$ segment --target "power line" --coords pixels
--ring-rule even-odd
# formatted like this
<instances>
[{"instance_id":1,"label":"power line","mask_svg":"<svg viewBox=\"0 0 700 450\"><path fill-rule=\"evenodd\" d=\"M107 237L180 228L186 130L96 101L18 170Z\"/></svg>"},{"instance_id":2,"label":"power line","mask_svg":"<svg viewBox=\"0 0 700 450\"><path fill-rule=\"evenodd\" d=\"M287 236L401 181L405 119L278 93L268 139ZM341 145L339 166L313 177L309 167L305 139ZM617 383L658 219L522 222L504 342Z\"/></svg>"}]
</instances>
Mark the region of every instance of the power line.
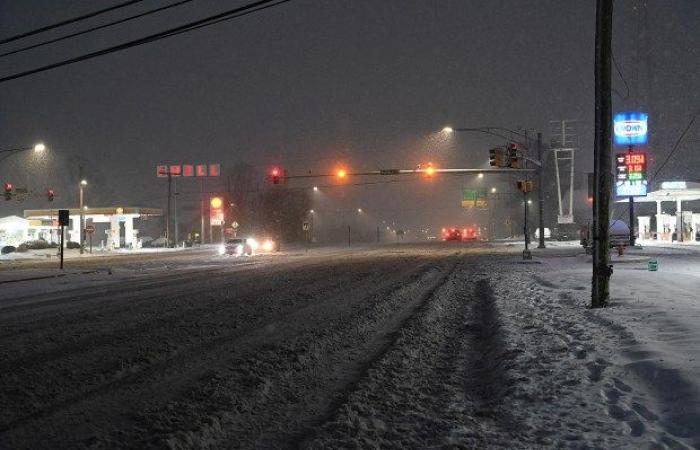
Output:
<instances>
[{"instance_id":1,"label":"power line","mask_svg":"<svg viewBox=\"0 0 700 450\"><path fill-rule=\"evenodd\" d=\"M118 20L101 25L93 27L77 32L46 41L20 48L0 54L0 58L6 56L22 52L58 42L106 28L133 20L172 8L193 1L191 0L181 0L181 1L167 5L138 14L134 15Z\"/></svg>"},{"instance_id":2,"label":"power line","mask_svg":"<svg viewBox=\"0 0 700 450\"><path fill-rule=\"evenodd\" d=\"M291 1L292 0L260 0L237 8L176 27L141 38L89 53L73 58L22 72L17 73L0 78L0 84L5 82L61 67L134 47L201 28L206 26L213 25L228 20L244 16L253 13Z\"/></svg>"},{"instance_id":3,"label":"power line","mask_svg":"<svg viewBox=\"0 0 700 450\"><path fill-rule=\"evenodd\" d=\"M696 119L700 114L700 110L695 112L695 113L684 130L679 137L675 143L671 151L661 165L655 172L650 179L655 179L658 174L665 166L678 148L683 138L692 126Z\"/></svg>"},{"instance_id":4,"label":"power line","mask_svg":"<svg viewBox=\"0 0 700 450\"><path fill-rule=\"evenodd\" d=\"M614 66L620 78L623 82L625 86L626 90L626 95L623 97L620 93L613 89L613 91L617 94L620 99L625 100L629 98L630 94L630 89L628 84L619 67L614 55L614 52L611 51L611 58Z\"/></svg>"},{"instance_id":5,"label":"power line","mask_svg":"<svg viewBox=\"0 0 700 450\"><path fill-rule=\"evenodd\" d=\"M3 44L11 42L30 36L34 35L80 21L118 9L143 1L144 0L128 0L128 1L106 8L83 15L79 16L56 23L26 32L0 40L0 44Z\"/></svg>"}]
</instances>

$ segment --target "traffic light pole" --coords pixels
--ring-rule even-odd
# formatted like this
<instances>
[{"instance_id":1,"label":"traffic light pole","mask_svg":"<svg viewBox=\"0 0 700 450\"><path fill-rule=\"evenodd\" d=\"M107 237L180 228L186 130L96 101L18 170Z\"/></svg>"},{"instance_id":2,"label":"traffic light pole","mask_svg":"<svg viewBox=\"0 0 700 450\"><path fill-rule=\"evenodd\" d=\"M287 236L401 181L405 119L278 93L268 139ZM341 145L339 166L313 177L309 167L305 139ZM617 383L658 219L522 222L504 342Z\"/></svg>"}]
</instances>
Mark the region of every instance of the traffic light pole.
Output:
<instances>
[{"instance_id":1,"label":"traffic light pole","mask_svg":"<svg viewBox=\"0 0 700 450\"><path fill-rule=\"evenodd\" d=\"M544 165L542 147L542 133L538 132L537 135L537 151L538 159L540 162L537 173L538 180L538 184L537 188L538 192L539 237L539 241L538 248L542 249L546 248L545 243L544 220L544 201L543 178Z\"/></svg>"},{"instance_id":2,"label":"traffic light pole","mask_svg":"<svg viewBox=\"0 0 700 450\"><path fill-rule=\"evenodd\" d=\"M527 190L523 191L524 219L524 223L523 227L524 231L524 246L525 248L523 254L523 259L530 259L529 245L528 220L528 199Z\"/></svg>"}]
</instances>

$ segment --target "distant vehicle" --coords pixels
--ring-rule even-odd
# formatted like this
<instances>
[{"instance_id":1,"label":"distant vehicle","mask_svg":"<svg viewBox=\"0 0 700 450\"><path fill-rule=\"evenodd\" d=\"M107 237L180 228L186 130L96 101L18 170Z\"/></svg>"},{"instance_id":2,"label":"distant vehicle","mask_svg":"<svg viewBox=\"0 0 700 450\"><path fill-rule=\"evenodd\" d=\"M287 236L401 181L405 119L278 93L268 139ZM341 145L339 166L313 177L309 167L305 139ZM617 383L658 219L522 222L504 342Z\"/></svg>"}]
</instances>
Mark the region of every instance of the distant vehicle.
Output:
<instances>
[{"instance_id":1,"label":"distant vehicle","mask_svg":"<svg viewBox=\"0 0 700 450\"><path fill-rule=\"evenodd\" d=\"M550 228L545 227L544 230L544 238L547 239L551 239L552 235ZM535 239L539 239L540 233L540 227L536 228L534 235Z\"/></svg>"},{"instance_id":2,"label":"distant vehicle","mask_svg":"<svg viewBox=\"0 0 700 450\"><path fill-rule=\"evenodd\" d=\"M462 239L462 234L461 230L454 228L443 228L443 240L446 241L461 241Z\"/></svg>"},{"instance_id":3,"label":"distant vehicle","mask_svg":"<svg viewBox=\"0 0 700 450\"><path fill-rule=\"evenodd\" d=\"M250 244L246 238L233 238L227 240L225 244L221 244L218 249L218 253L223 256L226 255L241 256L245 255L252 256L254 252L253 248Z\"/></svg>"},{"instance_id":4,"label":"distant vehicle","mask_svg":"<svg viewBox=\"0 0 700 450\"><path fill-rule=\"evenodd\" d=\"M471 228L467 228L462 230L462 240L465 241L474 241L478 239L479 237L479 229Z\"/></svg>"},{"instance_id":5,"label":"distant vehicle","mask_svg":"<svg viewBox=\"0 0 700 450\"><path fill-rule=\"evenodd\" d=\"M279 251L279 244L270 239L265 239L261 242L259 242L254 238L231 238L226 241L226 243L219 246L218 251L219 255L250 256L259 253L266 253Z\"/></svg>"},{"instance_id":6,"label":"distant vehicle","mask_svg":"<svg viewBox=\"0 0 700 450\"><path fill-rule=\"evenodd\" d=\"M558 241L567 241L579 239L580 225L573 223L569 224L559 224L555 227L553 229L551 233L551 238ZM545 238L546 236L546 230L545 232Z\"/></svg>"}]
</instances>

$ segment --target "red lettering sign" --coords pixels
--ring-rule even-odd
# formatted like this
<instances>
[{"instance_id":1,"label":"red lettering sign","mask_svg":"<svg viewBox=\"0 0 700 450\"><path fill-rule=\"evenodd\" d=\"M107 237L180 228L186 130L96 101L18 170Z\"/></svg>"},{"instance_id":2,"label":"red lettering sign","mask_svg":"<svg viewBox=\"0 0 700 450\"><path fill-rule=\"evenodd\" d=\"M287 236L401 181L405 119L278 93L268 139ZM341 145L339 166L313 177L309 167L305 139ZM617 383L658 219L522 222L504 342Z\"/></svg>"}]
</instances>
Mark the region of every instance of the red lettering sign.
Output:
<instances>
[{"instance_id":1,"label":"red lettering sign","mask_svg":"<svg viewBox=\"0 0 700 450\"><path fill-rule=\"evenodd\" d=\"M172 176L176 176L178 177L182 175L182 166L180 165L170 165L169 168L171 177Z\"/></svg>"}]
</instances>

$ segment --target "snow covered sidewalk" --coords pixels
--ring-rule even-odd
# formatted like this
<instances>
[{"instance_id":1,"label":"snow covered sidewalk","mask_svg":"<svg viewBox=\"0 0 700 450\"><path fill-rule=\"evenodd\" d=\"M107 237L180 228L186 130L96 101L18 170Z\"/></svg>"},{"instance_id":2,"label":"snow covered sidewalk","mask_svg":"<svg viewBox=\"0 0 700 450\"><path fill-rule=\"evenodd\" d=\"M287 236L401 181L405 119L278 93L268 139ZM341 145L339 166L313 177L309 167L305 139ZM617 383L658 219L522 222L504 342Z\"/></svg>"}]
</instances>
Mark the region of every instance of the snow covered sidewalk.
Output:
<instances>
[{"instance_id":1,"label":"snow covered sidewalk","mask_svg":"<svg viewBox=\"0 0 700 450\"><path fill-rule=\"evenodd\" d=\"M391 351L373 367L348 400L312 443L311 448L642 448L655 444L682 447L682 439L674 439L666 428L626 382L626 375L615 370L616 334L568 296L544 287L535 279L545 272L542 265L520 263L512 258L490 259L477 263L478 269L464 267L436 292L434 299L412 324L401 331Z\"/></svg>"}]
</instances>

